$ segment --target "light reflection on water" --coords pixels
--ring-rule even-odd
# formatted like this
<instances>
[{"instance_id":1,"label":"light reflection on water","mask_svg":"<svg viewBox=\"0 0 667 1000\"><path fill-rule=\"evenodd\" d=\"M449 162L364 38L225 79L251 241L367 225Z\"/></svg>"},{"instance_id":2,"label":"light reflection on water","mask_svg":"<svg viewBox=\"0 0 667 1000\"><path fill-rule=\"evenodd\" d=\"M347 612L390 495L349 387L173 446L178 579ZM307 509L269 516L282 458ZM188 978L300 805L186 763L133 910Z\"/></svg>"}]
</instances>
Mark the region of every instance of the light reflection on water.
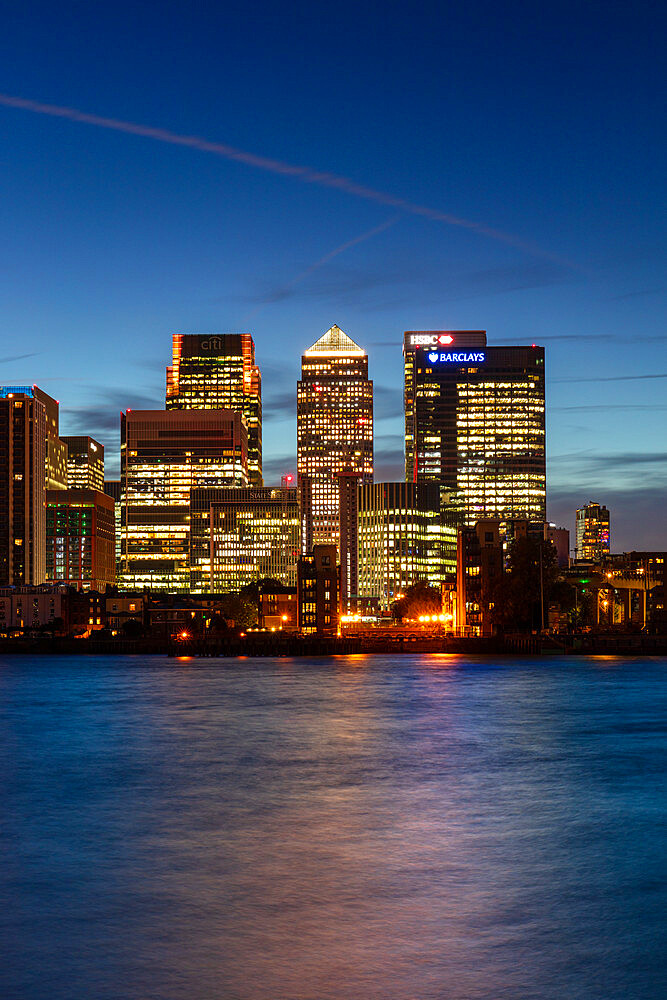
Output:
<instances>
[{"instance_id":1,"label":"light reflection on water","mask_svg":"<svg viewBox=\"0 0 667 1000\"><path fill-rule=\"evenodd\" d=\"M654 1000L667 994L665 765L667 761L667 661L609 658L476 660L458 656L414 656L222 661L124 658L16 659L0 661L0 912L0 995L17 1000L276 998L384 998Z\"/></svg>"}]
</instances>

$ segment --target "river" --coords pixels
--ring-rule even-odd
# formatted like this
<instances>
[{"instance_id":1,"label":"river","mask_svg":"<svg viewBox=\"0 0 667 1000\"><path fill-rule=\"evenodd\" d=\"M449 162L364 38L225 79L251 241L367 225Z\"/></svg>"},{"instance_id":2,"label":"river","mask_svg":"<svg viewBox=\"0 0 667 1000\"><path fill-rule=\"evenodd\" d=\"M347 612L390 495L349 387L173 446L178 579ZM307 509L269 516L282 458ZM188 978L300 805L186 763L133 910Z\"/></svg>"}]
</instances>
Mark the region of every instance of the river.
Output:
<instances>
[{"instance_id":1,"label":"river","mask_svg":"<svg viewBox=\"0 0 667 1000\"><path fill-rule=\"evenodd\" d=\"M12 1000L254 1000L654 1000L667 996L667 658L484 658L432 655L300 659L176 660L163 657L0 657L0 996Z\"/></svg>"}]
</instances>

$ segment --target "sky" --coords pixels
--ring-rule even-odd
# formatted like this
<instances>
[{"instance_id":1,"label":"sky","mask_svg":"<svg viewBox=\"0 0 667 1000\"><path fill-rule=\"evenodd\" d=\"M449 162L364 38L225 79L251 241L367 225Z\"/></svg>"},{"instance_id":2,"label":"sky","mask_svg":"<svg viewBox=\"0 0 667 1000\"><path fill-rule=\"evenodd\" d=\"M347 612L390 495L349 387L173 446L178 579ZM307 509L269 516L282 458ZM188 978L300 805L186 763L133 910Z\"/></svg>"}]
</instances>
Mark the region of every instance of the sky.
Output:
<instances>
[{"instance_id":1,"label":"sky","mask_svg":"<svg viewBox=\"0 0 667 1000\"><path fill-rule=\"evenodd\" d=\"M62 434L89 433L105 445L108 476L118 472L119 410L162 407L173 332L252 332L263 377L265 482L295 468L295 386L302 352L335 322L367 351L375 390L376 480L403 478L402 334L405 329L486 329L490 344L542 343L547 350L548 518L573 530L575 509L592 499L611 508L613 551L667 547L667 379L664 94L666 9L652 3L290 3L98 3L3 5L0 75L0 384L37 384L60 400Z\"/></svg>"}]
</instances>

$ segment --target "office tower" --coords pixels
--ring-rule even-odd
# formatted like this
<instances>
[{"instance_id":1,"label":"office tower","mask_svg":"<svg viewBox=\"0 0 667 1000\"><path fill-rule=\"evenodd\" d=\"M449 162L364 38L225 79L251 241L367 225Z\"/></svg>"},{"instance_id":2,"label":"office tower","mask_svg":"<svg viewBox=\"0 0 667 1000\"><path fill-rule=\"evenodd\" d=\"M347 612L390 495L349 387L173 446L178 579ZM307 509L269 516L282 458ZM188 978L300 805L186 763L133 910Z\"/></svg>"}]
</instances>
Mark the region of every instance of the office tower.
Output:
<instances>
[{"instance_id":1,"label":"office tower","mask_svg":"<svg viewBox=\"0 0 667 1000\"><path fill-rule=\"evenodd\" d=\"M303 634L337 635L338 626L338 587L337 550L335 544L316 544L311 554L298 558L297 570L298 629Z\"/></svg>"},{"instance_id":2,"label":"office tower","mask_svg":"<svg viewBox=\"0 0 667 1000\"><path fill-rule=\"evenodd\" d=\"M81 590L104 591L116 582L115 527L115 503L113 498L98 490L73 488L65 490L48 490L46 496L46 578L49 582L67 584Z\"/></svg>"},{"instance_id":3,"label":"office tower","mask_svg":"<svg viewBox=\"0 0 667 1000\"><path fill-rule=\"evenodd\" d=\"M47 437L47 415L45 403L30 387L0 387L0 586L29 586L43 584L45 577L45 504Z\"/></svg>"},{"instance_id":4,"label":"office tower","mask_svg":"<svg viewBox=\"0 0 667 1000\"><path fill-rule=\"evenodd\" d=\"M350 472L345 472L338 475L339 495L339 546L340 568L340 612L356 611L358 591L358 520L360 475Z\"/></svg>"},{"instance_id":5,"label":"office tower","mask_svg":"<svg viewBox=\"0 0 667 1000\"><path fill-rule=\"evenodd\" d=\"M119 581L125 588L185 591L189 590L189 535L190 491L198 487L247 486L247 432L241 413L222 409L198 410L129 411L121 416L121 565Z\"/></svg>"},{"instance_id":6,"label":"office tower","mask_svg":"<svg viewBox=\"0 0 667 1000\"><path fill-rule=\"evenodd\" d=\"M546 494L544 348L487 346L485 331L407 331L404 338L405 393L406 480L414 482L436 482L450 494L459 522L471 525L483 518L545 520Z\"/></svg>"},{"instance_id":7,"label":"office tower","mask_svg":"<svg viewBox=\"0 0 667 1000\"><path fill-rule=\"evenodd\" d=\"M32 391L35 397L40 399L45 407L47 431L46 466L46 489L65 489L67 485L67 445L59 435L59 402L54 399L38 387L33 385Z\"/></svg>"},{"instance_id":8,"label":"office tower","mask_svg":"<svg viewBox=\"0 0 667 1000\"><path fill-rule=\"evenodd\" d=\"M59 403L36 385L31 386L8 386L0 388L0 398L6 398L22 394L30 398L37 398L44 407L46 423L45 475L45 489L63 489L67 487L67 446L59 436Z\"/></svg>"},{"instance_id":9,"label":"office tower","mask_svg":"<svg viewBox=\"0 0 667 1000\"><path fill-rule=\"evenodd\" d=\"M368 359L364 351L336 326L332 327L305 352L302 358L302 374L297 386L297 466L300 485L307 476L312 508L312 540L314 544L339 543L339 473L348 472L358 474L363 482L372 483L373 469L373 383L368 378Z\"/></svg>"},{"instance_id":10,"label":"office tower","mask_svg":"<svg viewBox=\"0 0 667 1000\"><path fill-rule=\"evenodd\" d=\"M435 483L388 482L360 486L358 506L358 594L361 602L385 610L409 587L421 579L437 589L447 573L453 576L456 567L444 542L449 538L449 548L454 549L456 530L442 523L439 486Z\"/></svg>"},{"instance_id":11,"label":"office tower","mask_svg":"<svg viewBox=\"0 0 667 1000\"><path fill-rule=\"evenodd\" d=\"M118 577L120 570L121 530L121 512L122 508L121 501L121 484L119 479L117 480L104 480L104 493L114 500L115 526L115 545L116 567L116 577Z\"/></svg>"},{"instance_id":12,"label":"office tower","mask_svg":"<svg viewBox=\"0 0 667 1000\"><path fill-rule=\"evenodd\" d=\"M296 565L300 550L300 513L296 488L255 487L246 489L194 489L191 494L190 509L190 589L192 593L222 593L235 591L265 578L270 578L290 587L296 587Z\"/></svg>"},{"instance_id":13,"label":"office tower","mask_svg":"<svg viewBox=\"0 0 667 1000\"><path fill-rule=\"evenodd\" d=\"M88 436L63 436L61 440L67 445L67 485L69 489L88 489L104 491L104 446Z\"/></svg>"},{"instance_id":14,"label":"office tower","mask_svg":"<svg viewBox=\"0 0 667 1000\"><path fill-rule=\"evenodd\" d=\"M576 542L575 555L576 559L599 560L610 552L610 516L608 508L590 500L588 505L576 511Z\"/></svg>"},{"instance_id":15,"label":"office tower","mask_svg":"<svg viewBox=\"0 0 667 1000\"><path fill-rule=\"evenodd\" d=\"M173 359L166 371L166 409L226 409L242 413L246 422L248 437L248 471L251 485L262 486L262 414L260 369L255 365L255 346L251 334L177 334L173 336Z\"/></svg>"}]
</instances>

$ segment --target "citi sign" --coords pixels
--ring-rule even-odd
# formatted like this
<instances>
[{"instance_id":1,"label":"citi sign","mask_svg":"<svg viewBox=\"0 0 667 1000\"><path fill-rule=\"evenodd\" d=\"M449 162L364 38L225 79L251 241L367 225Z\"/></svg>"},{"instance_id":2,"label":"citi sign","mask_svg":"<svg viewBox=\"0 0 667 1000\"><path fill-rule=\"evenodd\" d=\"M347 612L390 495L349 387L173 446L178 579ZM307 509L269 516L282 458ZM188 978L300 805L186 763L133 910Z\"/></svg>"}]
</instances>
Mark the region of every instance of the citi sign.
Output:
<instances>
[{"instance_id":1,"label":"citi sign","mask_svg":"<svg viewBox=\"0 0 667 1000\"><path fill-rule=\"evenodd\" d=\"M442 362L459 363L481 363L485 362L485 352L469 352L447 353L439 353L432 351L427 355L429 361L434 364Z\"/></svg>"},{"instance_id":2,"label":"citi sign","mask_svg":"<svg viewBox=\"0 0 667 1000\"><path fill-rule=\"evenodd\" d=\"M203 351L218 352L223 350L224 346L222 338L218 336L213 336L206 340L201 342L200 346Z\"/></svg>"}]
</instances>

